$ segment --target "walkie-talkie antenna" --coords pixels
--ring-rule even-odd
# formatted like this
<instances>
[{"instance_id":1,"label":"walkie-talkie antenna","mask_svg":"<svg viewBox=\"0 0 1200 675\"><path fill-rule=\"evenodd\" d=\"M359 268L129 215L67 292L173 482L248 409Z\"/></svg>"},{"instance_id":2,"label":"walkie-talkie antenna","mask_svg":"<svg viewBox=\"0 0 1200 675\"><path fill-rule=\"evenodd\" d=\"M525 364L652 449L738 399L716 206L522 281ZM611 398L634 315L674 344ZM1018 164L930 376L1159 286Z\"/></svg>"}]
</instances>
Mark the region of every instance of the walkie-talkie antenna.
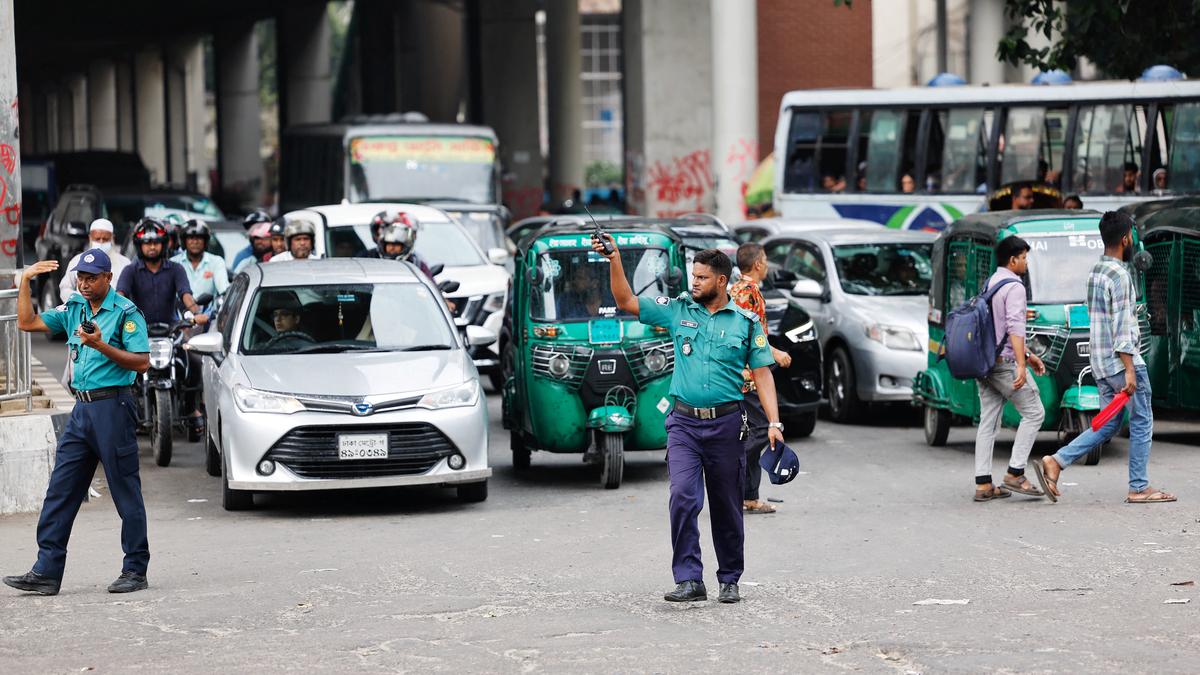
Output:
<instances>
[{"instance_id":1,"label":"walkie-talkie antenna","mask_svg":"<svg viewBox=\"0 0 1200 675\"><path fill-rule=\"evenodd\" d=\"M606 255L612 254L614 250L612 245L605 237L606 235L599 225L597 221L585 204L581 201L580 205L587 214L593 223L595 232L593 236L600 242Z\"/></svg>"}]
</instances>

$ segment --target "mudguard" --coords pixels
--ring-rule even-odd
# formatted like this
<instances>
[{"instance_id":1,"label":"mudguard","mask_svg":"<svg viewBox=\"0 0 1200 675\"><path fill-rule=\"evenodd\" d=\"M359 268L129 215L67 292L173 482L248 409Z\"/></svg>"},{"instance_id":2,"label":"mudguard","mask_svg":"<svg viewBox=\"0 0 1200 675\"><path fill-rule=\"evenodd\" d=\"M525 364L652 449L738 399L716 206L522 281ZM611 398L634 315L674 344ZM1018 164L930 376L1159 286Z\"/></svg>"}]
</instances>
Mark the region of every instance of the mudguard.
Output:
<instances>
[{"instance_id":1,"label":"mudguard","mask_svg":"<svg viewBox=\"0 0 1200 675\"><path fill-rule=\"evenodd\" d=\"M1073 385L1063 392L1060 403L1060 408L1093 413L1100 410L1100 396L1096 385Z\"/></svg>"},{"instance_id":2,"label":"mudguard","mask_svg":"<svg viewBox=\"0 0 1200 675\"><path fill-rule=\"evenodd\" d=\"M598 429L607 433L623 433L633 429L634 417L624 406L601 406L590 411L586 426L591 429Z\"/></svg>"}]
</instances>

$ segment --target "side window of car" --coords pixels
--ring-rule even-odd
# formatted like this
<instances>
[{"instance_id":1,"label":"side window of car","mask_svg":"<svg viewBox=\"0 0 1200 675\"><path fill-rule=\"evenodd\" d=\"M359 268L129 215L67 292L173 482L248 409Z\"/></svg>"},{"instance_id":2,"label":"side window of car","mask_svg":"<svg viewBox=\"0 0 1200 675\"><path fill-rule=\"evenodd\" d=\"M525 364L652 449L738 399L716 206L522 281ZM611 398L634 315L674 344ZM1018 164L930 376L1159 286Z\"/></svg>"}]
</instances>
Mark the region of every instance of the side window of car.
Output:
<instances>
[{"instance_id":1,"label":"side window of car","mask_svg":"<svg viewBox=\"0 0 1200 675\"><path fill-rule=\"evenodd\" d=\"M227 353L230 349L232 330L246 293L249 278L243 274L238 276L233 283L217 321L217 329L222 333L224 348Z\"/></svg>"},{"instance_id":2,"label":"side window of car","mask_svg":"<svg viewBox=\"0 0 1200 675\"><path fill-rule=\"evenodd\" d=\"M826 280L826 269L819 252L808 244L796 243L789 253L783 269L794 273L800 277L814 280L824 284Z\"/></svg>"}]
</instances>

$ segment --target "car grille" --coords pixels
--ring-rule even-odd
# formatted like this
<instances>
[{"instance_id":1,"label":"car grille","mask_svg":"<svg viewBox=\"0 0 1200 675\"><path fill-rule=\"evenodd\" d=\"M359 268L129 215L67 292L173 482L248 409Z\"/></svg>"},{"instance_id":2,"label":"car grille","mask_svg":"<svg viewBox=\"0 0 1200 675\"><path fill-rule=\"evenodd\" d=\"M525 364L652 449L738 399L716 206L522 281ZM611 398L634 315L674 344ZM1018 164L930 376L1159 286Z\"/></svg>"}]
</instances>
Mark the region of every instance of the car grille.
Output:
<instances>
[{"instance_id":1,"label":"car grille","mask_svg":"<svg viewBox=\"0 0 1200 675\"><path fill-rule=\"evenodd\" d=\"M365 478L382 476L417 475L427 472L441 460L458 451L451 440L431 424L420 422L382 425L340 426L314 426L292 429L274 444L264 457L284 465L297 474L306 478ZM388 432L388 459L338 460L337 433L368 433Z\"/></svg>"}]
</instances>

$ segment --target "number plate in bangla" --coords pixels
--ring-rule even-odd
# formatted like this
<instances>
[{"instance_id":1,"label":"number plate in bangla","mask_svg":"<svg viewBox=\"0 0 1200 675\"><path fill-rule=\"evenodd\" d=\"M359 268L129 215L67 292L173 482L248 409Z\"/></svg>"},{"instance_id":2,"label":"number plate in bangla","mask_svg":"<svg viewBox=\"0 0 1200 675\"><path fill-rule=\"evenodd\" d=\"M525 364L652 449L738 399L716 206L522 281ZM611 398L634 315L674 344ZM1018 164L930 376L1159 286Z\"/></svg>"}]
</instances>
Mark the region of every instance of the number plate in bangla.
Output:
<instances>
[{"instance_id":1,"label":"number plate in bangla","mask_svg":"<svg viewBox=\"0 0 1200 675\"><path fill-rule=\"evenodd\" d=\"M338 434L337 438L338 444L338 460L384 459L388 458L388 433L357 434Z\"/></svg>"}]
</instances>

